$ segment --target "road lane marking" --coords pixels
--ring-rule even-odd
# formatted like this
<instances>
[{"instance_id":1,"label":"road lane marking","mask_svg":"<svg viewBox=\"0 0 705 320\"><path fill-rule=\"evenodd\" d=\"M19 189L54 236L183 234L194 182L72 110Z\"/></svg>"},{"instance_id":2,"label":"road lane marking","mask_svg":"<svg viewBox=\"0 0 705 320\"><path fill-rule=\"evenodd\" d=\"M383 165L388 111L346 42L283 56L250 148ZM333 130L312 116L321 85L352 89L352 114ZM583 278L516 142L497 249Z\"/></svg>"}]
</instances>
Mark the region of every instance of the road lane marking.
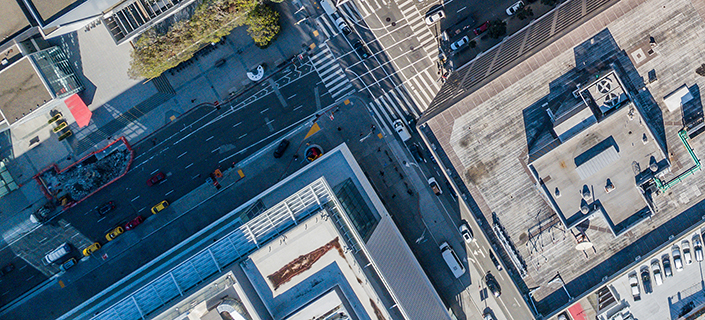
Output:
<instances>
[{"instance_id":1,"label":"road lane marking","mask_svg":"<svg viewBox=\"0 0 705 320\"><path fill-rule=\"evenodd\" d=\"M233 129L234 128L241 124L243 122L238 122L237 124L233 125Z\"/></svg>"},{"instance_id":2,"label":"road lane marking","mask_svg":"<svg viewBox=\"0 0 705 320\"><path fill-rule=\"evenodd\" d=\"M265 108L265 109L259 112L262 114L267 111L269 110L269 108Z\"/></svg>"},{"instance_id":3,"label":"road lane marking","mask_svg":"<svg viewBox=\"0 0 705 320\"><path fill-rule=\"evenodd\" d=\"M212 153L214 153L220 150L220 148L215 148L217 149L212 150Z\"/></svg>"},{"instance_id":4,"label":"road lane marking","mask_svg":"<svg viewBox=\"0 0 705 320\"><path fill-rule=\"evenodd\" d=\"M180 158L187 154L187 152L185 152L183 153L176 158Z\"/></svg>"},{"instance_id":5,"label":"road lane marking","mask_svg":"<svg viewBox=\"0 0 705 320\"><path fill-rule=\"evenodd\" d=\"M303 107L303 105L301 105L293 109L294 111L299 109Z\"/></svg>"},{"instance_id":6,"label":"road lane marking","mask_svg":"<svg viewBox=\"0 0 705 320\"><path fill-rule=\"evenodd\" d=\"M175 191L173 190L172 190L168 192L164 195L167 196Z\"/></svg>"},{"instance_id":7,"label":"road lane marking","mask_svg":"<svg viewBox=\"0 0 705 320\"><path fill-rule=\"evenodd\" d=\"M294 98L297 94L295 94L291 96L287 99L291 99Z\"/></svg>"},{"instance_id":8,"label":"road lane marking","mask_svg":"<svg viewBox=\"0 0 705 320\"><path fill-rule=\"evenodd\" d=\"M144 207L139 210L137 211L139 212L143 211L147 208L145 207Z\"/></svg>"},{"instance_id":9,"label":"road lane marking","mask_svg":"<svg viewBox=\"0 0 705 320\"><path fill-rule=\"evenodd\" d=\"M206 139L206 141L209 141L213 139L215 137L213 136L209 137L211 138Z\"/></svg>"},{"instance_id":10,"label":"road lane marking","mask_svg":"<svg viewBox=\"0 0 705 320\"><path fill-rule=\"evenodd\" d=\"M139 196L138 196L134 198L130 201L133 202L139 198L141 197Z\"/></svg>"},{"instance_id":11,"label":"road lane marking","mask_svg":"<svg viewBox=\"0 0 705 320\"><path fill-rule=\"evenodd\" d=\"M244 134L237 138L239 139L237 140L241 139L247 135L247 133Z\"/></svg>"},{"instance_id":12,"label":"road lane marking","mask_svg":"<svg viewBox=\"0 0 705 320\"><path fill-rule=\"evenodd\" d=\"M465 7L463 7L459 9L455 12L459 13L467 8Z\"/></svg>"},{"instance_id":13,"label":"road lane marking","mask_svg":"<svg viewBox=\"0 0 705 320\"><path fill-rule=\"evenodd\" d=\"M197 175L196 175L191 178L194 179L195 179L199 177L200 175L201 174Z\"/></svg>"},{"instance_id":14,"label":"road lane marking","mask_svg":"<svg viewBox=\"0 0 705 320\"><path fill-rule=\"evenodd\" d=\"M151 173L152 175L157 173L159 170L160 169L157 169Z\"/></svg>"},{"instance_id":15,"label":"road lane marking","mask_svg":"<svg viewBox=\"0 0 705 320\"><path fill-rule=\"evenodd\" d=\"M193 163L189 164L189 165L184 168L187 169L192 166L193 166Z\"/></svg>"},{"instance_id":16,"label":"road lane marking","mask_svg":"<svg viewBox=\"0 0 705 320\"><path fill-rule=\"evenodd\" d=\"M97 222L99 222L105 219L106 217L105 216L96 221Z\"/></svg>"}]
</instances>

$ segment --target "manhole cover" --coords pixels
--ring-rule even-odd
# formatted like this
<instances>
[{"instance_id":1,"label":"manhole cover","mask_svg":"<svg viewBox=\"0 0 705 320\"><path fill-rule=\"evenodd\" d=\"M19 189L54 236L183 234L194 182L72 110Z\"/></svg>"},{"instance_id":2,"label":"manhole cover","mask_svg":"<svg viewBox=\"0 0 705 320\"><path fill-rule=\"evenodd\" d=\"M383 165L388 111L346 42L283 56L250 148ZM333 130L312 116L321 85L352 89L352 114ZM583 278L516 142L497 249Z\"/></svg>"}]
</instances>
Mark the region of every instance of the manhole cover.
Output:
<instances>
[{"instance_id":1,"label":"manhole cover","mask_svg":"<svg viewBox=\"0 0 705 320\"><path fill-rule=\"evenodd\" d=\"M391 24L392 26L396 26L396 22L392 22Z\"/></svg>"},{"instance_id":2,"label":"manhole cover","mask_svg":"<svg viewBox=\"0 0 705 320\"><path fill-rule=\"evenodd\" d=\"M414 47L412 46L408 49L411 51L415 50L414 49Z\"/></svg>"},{"instance_id":3,"label":"manhole cover","mask_svg":"<svg viewBox=\"0 0 705 320\"><path fill-rule=\"evenodd\" d=\"M387 22L391 21L391 18L387 17L386 19L386 23Z\"/></svg>"}]
</instances>

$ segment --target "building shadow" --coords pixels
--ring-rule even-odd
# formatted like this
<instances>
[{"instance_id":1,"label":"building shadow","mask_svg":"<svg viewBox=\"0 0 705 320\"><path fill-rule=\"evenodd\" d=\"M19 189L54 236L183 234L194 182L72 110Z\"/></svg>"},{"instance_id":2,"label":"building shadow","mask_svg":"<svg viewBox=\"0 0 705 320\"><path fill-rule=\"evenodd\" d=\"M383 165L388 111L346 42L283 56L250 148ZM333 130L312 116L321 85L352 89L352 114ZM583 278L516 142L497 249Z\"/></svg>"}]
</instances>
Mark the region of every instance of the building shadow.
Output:
<instances>
[{"instance_id":1,"label":"building shadow","mask_svg":"<svg viewBox=\"0 0 705 320\"><path fill-rule=\"evenodd\" d=\"M48 39L47 42L51 45L60 47L69 61L72 68L75 74L80 80L84 88L84 90L78 93L86 105L91 105L97 89L95 85L85 76L83 66L81 59L81 46L79 42L78 31L75 31L61 36Z\"/></svg>"}]
</instances>

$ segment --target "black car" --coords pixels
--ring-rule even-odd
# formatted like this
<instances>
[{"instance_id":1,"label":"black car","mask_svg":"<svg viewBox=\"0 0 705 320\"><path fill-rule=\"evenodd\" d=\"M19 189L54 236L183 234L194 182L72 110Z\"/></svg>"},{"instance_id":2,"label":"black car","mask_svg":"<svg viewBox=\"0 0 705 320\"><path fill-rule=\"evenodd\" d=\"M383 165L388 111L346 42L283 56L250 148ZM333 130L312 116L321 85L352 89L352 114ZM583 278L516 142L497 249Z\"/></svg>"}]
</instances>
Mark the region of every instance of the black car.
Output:
<instances>
[{"instance_id":1,"label":"black car","mask_svg":"<svg viewBox=\"0 0 705 320\"><path fill-rule=\"evenodd\" d=\"M409 145L409 149L414 158L417 162L426 162L426 160L423 155L421 147L419 147L419 145L415 143Z\"/></svg>"},{"instance_id":2,"label":"black car","mask_svg":"<svg viewBox=\"0 0 705 320\"><path fill-rule=\"evenodd\" d=\"M0 270L0 276L3 276L11 272L15 269L14 265L10 263L11 264L9 264L5 266L1 269Z\"/></svg>"},{"instance_id":3,"label":"black car","mask_svg":"<svg viewBox=\"0 0 705 320\"><path fill-rule=\"evenodd\" d=\"M98 217L102 217L104 216L115 208L115 205L113 201L110 201L96 208L96 214Z\"/></svg>"},{"instance_id":4,"label":"black car","mask_svg":"<svg viewBox=\"0 0 705 320\"><path fill-rule=\"evenodd\" d=\"M370 53L366 46L359 40L358 41L357 40L353 46L353 47L358 54L362 59L365 59L369 57L370 55Z\"/></svg>"},{"instance_id":5,"label":"black car","mask_svg":"<svg viewBox=\"0 0 705 320\"><path fill-rule=\"evenodd\" d=\"M645 266L641 268L641 278L645 294L650 294L653 292L651 282L651 278L650 273L648 267Z\"/></svg>"},{"instance_id":6,"label":"black car","mask_svg":"<svg viewBox=\"0 0 705 320\"><path fill-rule=\"evenodd\" d=\"M501 289L498 283L493 275L488 271L485 277L485 279L486 285L495 297L499 297L501 294Z\"/></svg>"},{"instance_id":7,"label":"black car","mask_svg":"<svg viewBox=\"0 0 705 320\"><path fill-rule=\"evenodd\" d=\"M274 157L276 158L280 158L288 147L290 143L288 140L284 139L279 143L279 144L275 150L274 153Z\"/></svg>"}]
</instances>

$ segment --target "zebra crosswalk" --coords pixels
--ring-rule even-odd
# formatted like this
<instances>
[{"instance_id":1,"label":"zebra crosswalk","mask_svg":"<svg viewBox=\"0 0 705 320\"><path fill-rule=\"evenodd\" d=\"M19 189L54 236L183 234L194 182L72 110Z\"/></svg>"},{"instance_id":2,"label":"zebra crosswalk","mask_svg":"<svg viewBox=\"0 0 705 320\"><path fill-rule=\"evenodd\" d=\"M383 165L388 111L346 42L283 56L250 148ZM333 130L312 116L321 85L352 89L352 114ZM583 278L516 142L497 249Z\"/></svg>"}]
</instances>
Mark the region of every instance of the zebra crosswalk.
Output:
<instances>
[{"instance_id":1,"label":"zebra crosswalk","mask_svg":"<svg viewBox=\"0 0 705 320\"><path fill-rule=\"evenodd\" d=\"M319 47L319 51L310 57L313 66L324 85L330 93L332 98L339 99L356 91L346 76L343 69L340 66L335 57L326 43L322 43Z\"/></svg>"},{"instance_id":2,"label":"zebra crosswalk","mask_svg":"<svg viewBox=\"0 0 705 320\"><path fill-rule=\"evenodd\" d=\"M328 39L338 34L339 32L338 30L328 16L324 14L316 18L315 17L315 21L318 26L320 30L325 36Z\"/></svg>"},{"instance_id":3,"label":"zebra crosswalk","mask_svg":"<svg viewBox=\"0 0 705 320\"><path fill-rule=\"evenodd\" d=\"M405 119L408 114L415 118L419 118L419 113L416 107L408 98L409 95L404 87L405 86L398 86L371 101L368 106L373 112L379 123L391 124L395 119Z\"/></svg>"},{"instance_id":4,"label":"zebra crosswalk","mask_svg":"<svg viewBox=\"0 0 705 320\"><path fill-rule=\"evenodd\" d=\"M407 21L418 41L424 49L432 61L438 60L438 45L436 36L431 31L424 21L424 17L417 8L413 0L405 0L398 3L398 7Z\"/></svg>"}]
</instances>

